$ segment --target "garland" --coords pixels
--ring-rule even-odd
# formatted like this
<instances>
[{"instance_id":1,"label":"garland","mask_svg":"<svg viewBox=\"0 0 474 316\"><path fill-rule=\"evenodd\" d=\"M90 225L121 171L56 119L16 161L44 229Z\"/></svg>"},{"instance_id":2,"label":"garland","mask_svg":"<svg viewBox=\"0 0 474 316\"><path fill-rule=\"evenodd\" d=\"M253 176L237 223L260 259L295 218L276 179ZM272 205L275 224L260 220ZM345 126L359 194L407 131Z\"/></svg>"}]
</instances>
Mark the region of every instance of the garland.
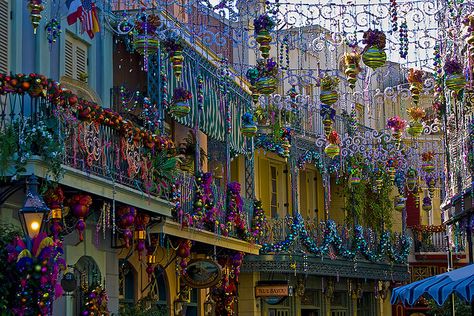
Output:
<instances>
[{"instance_id":1,"label":"garland","mask_svg":"<svg viewBox=\"0 0 474 316\"><path fill-rule=\"evenodd\" d=\"M412 227L411 226L412 231L419 233L430 233L445 232L445 226L443 225L416 225Z\"/></svg>"},{"instance_id":2,"label":"garland","mask_svg":"<svg viewBox=\"0 0 474 316\"><path fill-rule=\"evenodd\" d=\"M227 197L227 212L225 229L223 231L223 236L228 236L231 231L235 228L235 235L239 237L240 239L245 240L249 240L249 232L247 231L247 227L245 217L243 213L243 203L242 199L240 195L241 185L237 182L233 182L228 184Z\"/></svg>"},{"instance_id":3,"label":"garland","mask_svg":"<svg viewBox=\"0 0 474 316\"><path fill-rule=\"evenodd\" d=\"M285 149L280 142L275 142L272 137L266 134L259 134L255 139L255 147L257 148L261 148L265 151L267 151L272 152L283 158L287 158L287 154Z\"/></svg>"},{"instance_id":4,"label":"garland","mask_svg":"<svg viewBox=\"0 0 474 316\"><path fill-rule=\"evenodd\" d=\"M62 290L58 282L59 271L65 268L66 264L62 257L63 253L61 242L55 241L44 233L40 233L38 236L32 239L22 239L18 237L11 242L7 247L8 255L8 262L13 263L14 261L20 277L19 282L15 285L17 294L13 303L12 311L17 315L21 316L30 315L50 315L52 311L53 300L62 294Z\"/></svg>"},{"instance_id":5,"label":"garland","mask_svg":"<svg viewBox=\"0 0 474 316\"><path fill-rule=\"evenodd\" d=\"M318 245L314 238L307 232L302 216L298 213L290 227L290 231L285 240L271 244L263 244L260 251L262 254L288 252L290 247L298 237L301 239L302 243L308 252L315 255L322 256L330 255L332 249L336 254L346 259L355 260L358 253L362 254L366 259L372 262L381 262L387 256L393 263L403 264L407 262L409 252L411 245L411 241L409 237L404 235L400 236L395 236L397 245L393 245L390 232L386 231L381 233L379 242L375 250L370 248L366 240L363 227L357 225L354 230L354 234L351 242L346 246L340 233L338 232L336 223L330 220L326 222L326 226L322 243Z\"/></svg>"},{"instance_id":6,"label":"garland","mask_svg":"<svg viewBox=\"0 0 474 316\"><path fill-rule=\"evenodd\" d=\"M258 242L263 238L265 233L266 229L268 229L268 224L266 216L264 211L262 207L262 202L258 200L254 200L254 208L252 226L251 233L254 240Z\"/></svg>"},{"instance_id":7,"label":"garland","mask_svg":"<svg viewBox=\"0 0 474 316\"><path fill-rule=\"evenodd\" d=\"M212 297L215 302L215 315L227 316L234 315L235 305L237 303L238 293L238 283L241 265L243 264L244 252L232 252L227 255L219 258L218 262L223 268L223 270L228 272L223 274L221 282L211 290Z\"/></svg>"},{"instance_id":8,"label":"garland","mask_svg":"<svg viewBox=\"0 0 474 316\"><path fill-rule=\"evenodd\" d=\"M316 167L320 171L324 170L324 163L320 153L313 150L309 150L305 152L305 153L298 157L297 163L297 167L300 169L304 169L306 163L313 163Z\"/></svg>"},{"instance_id":9,"label":"garland","mask_svg":"<svg viewBox=\"0 0 474 316\"><path fill-rule=\"evenodd\" d=\"M8 75L0 73L0 95L4 95L8 93L24 95L28 94L32 97L45 97L54 105L64 109L68 109L75 113L80 121L93 122L109 127L125 137L132 137L134 141L149 149L157 148L158 150L171 149L174 147L171 139L161 136L155 135L153 131L145 129L129 121L124 120L120 114L109 109L103 108L95 102L88 101L80 98L69 90L63 90L59 83L42 75L32 73L28 75L22 74Z\"/></svg>"},{"instance_id":10,"label":"garland","mask_svg":"<svg viewBox=\"0 0 474 316\"><path fill-rule=\"evenodd\" d=\"M87 292L85 301L82 309L81 316L106 316L110 315L110 313L107 306L108 302L108 296L106 290L101 287L103 286L98 285L93 289Z\"/></svg>"}]
</instances>

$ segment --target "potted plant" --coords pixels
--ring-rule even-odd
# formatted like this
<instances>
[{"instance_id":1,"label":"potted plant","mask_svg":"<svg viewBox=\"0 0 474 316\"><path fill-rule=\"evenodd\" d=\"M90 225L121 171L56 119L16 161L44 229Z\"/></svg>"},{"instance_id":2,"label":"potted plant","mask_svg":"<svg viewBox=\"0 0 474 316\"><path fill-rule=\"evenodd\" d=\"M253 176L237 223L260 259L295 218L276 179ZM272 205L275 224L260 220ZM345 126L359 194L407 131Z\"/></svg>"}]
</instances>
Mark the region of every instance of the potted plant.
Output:
<instances>
[{"instance_id":1,"label":"potted plant","mask_svg":"<svg viewBox=\"0 0 474 316\"><path fill-rule=\"evenodd\" d=\"M278 81L277 74L278 76L278 67L277 63L272 58L267 59L261 59L257 61L257 66L259 73L259 77L257 80L255 85L258 92L261 94L269 95L275 91L277 87Z\"/></svg>"},{"instance_id":2,"label":"potted plant","mask_svg":"<svg viewBox=\"0 0 474 316\"><path fill-rule=\"evenodd\" d=\"M162 40L162 45L164 50L168 55L172 64L173 72L176 78L179 80L182 72L184 60L183 52L184 48L184 43L182 38L175 36L168 36L163 42Z\"/></svg>"},{"instance_id":3,"label":"potted plant","mask_svg":"<svg viewBox=\"0 0 474 316\"><path fill-rule=\"evenodd\" d=\"M394 116L394 117L389 118L387 122L387 127L391 129L392 133L392 135L397 142L399 142L401 138L403 132L406 126L406 122L398 116Z\"/></svg>"},{"instance_id":4,"label":"potted plant","mask_svg":"<svg viewBox=\"0 0 474 316\"><path fill-rule=\"evenodd\" d=\"M274 20L266 13L260 15L254 19L254 29L256 42L260 44L260 50L263 58L268 58L270 50L270 42L272 41L272 37L269 33L274 30L275 24Z\"/></svg>"},{"instance_id":5,"label":"potted plant","mask_svg":"<svg viewBox=\"0 0 474 316\"><path fill-rule=\"evenodd\" d=\"M423 87L422 76L423 78L423 71L416 69L412 68L409 70L408 79L409 84L410 82L410 87L409 87L413 101L416 105L418 104L420 96L420 92L422 91Z\"/></svg>"},{"instance_id":6,"label":"potted plant","mask_svg":"<svg viewBox=\"0 0 474 316\"><path fill-rule=\"evenodd\" d=\"M422 153L422 162L423 160L422 168L424 171L428 173L433 171L435 167L432 161L434 157L434 153L431 151L426 152Z\"/></svg>"},{"instance_id":7,"label":"potted plant","mask_svg":"<svg viewBox=\"0 0 474 316\"><path fill-rule=\"evenodd\" d=\"M183 117L189 114L191 109L189 104L188 103L188 99L189 101L192 97L192 96L191 92L187 90L182 87L179 87L174 89L173 97L172 99L172 103L170 107L170 113L179 118Z\"/></svg>"},{"instance_id":8,"label":"potted plant","mask_svg":"<svg viewBox=\"0 0 474 316\"><path fill-rule=\"evenodd\" d=\"M384 65L387 58L386 54L384 50L386 45L386 36L382 31L370 29L364 33L363 38L363 43L366 44L362 56L363 63L374 70Z\"/></svg>"},{"instance_id":9,"label":"potted plant","mask_svg":"<svg viewBox=\"0 0 474 316\"><path fill-rule=\"evenodd\" d=\"M432 206L431 200L430 197L426 196L423 199L422 209L427 212L431 210Z\"/></svg>"},{"instance_id":10,"label":"potted plant","mask_svg":"<svg viewBox=\"0 0 474 316\"><path fill-rule=\"evenodd\" d=\"M455 59L447 59L444 66L445 78L445 83L447 88L457 93L465 87L466 81L465 77L463 74L463 68L462 64Z\"/></svg>"},{"instance_id":11,"label":"potted plant","mask_svg":"<svg viewBox=\"0 0 474 316\"><path fill-rule=\"evenodd\" d=\"M328 139L329 144L326 146L324 150L327 156L332 159L338 155L339 155L340 151L340 146L339 148L340 143L340 139L338 133L334 130L329 134Z\"/></svg>"},{"instance_id":12,"label":"potted plant","mask_svg":"<svg viewBox=\"0 0 474 316\"><path fill-rule=\"evenodd\" d=\"M350 185L356 185L360 184L361 180L361 172L360 168L356 167L355 168L351 168L350 173L349 181Z\"/></svg>"},{"instance_id":13,"label":"potted plant","mask_svg":"<svg viewBox=\"0 0 474 316\"><path fill-rule=\"evenodd\" d=\"M246 112L242 117L242 123L241 132L244 136L249 137L253 137L256 135L257 131L257 127L254 120L252 113Z\"/></svg>"},{"instance_id":14,"label":"potted plant","mask_svg":"<svg viewBox=\"0 0 474 316\"><path fill-rule=\"evenodd\" d=\"M324 104L329 105L329 106L333 104L338 101L339 95L337 89L340 80L336 77L327 75L321 79L320 88L321 88L320 97L320 101Z\"/></svg>"},{"instance_id":15,"label":"potted plant","mask_svg":"<svg viewBox=\"0 0 474 316\"><path fill-rule=\"evenodd\" d=\"M394 206L395 210L399 211L400 213L405 207L406 199L400 196L396 198L395 197Z\"/></svg>"},{"instance_id":16,"label":"potted plant","mask_svg":"<svg viewBox=\"0 0 474 316\"><path fill-rule=\"evenodd\" d=\"M359 53L354 51L354 52L344 54L345 72L344 70L346 77L347 75L347 80L349 83L349 87L354 90L357 79L357 75L361 72L360 65L360 61L361 57Z\"/></svg>"},{"instance_id":17,"label":"potted plant","mask_svg":"<svg viewBox=\"0 0 474 316\"><path fill-rule=\"evenodd\" d=\"M158 50L159 46L159 42L157 36L155 32L161 23L159 17L153 14L139 14L135 22L134 34L133 39L133 43L136 51L141 55L151 55L155 54Z\"/></svg>"},{"instance_id":18,"label":"potted plant","mask_svg":"<svg viewBox=\"0 0 474 316\"><path fill-rule=\"evenodd\" d=\"M420 107L412 107L407 110L407 112L411 119L409 124L408 133L415 138L421 135L423 131L423 125L421 121L425 116L426 115L424 110Z\"/></svg>"}]
</instances>

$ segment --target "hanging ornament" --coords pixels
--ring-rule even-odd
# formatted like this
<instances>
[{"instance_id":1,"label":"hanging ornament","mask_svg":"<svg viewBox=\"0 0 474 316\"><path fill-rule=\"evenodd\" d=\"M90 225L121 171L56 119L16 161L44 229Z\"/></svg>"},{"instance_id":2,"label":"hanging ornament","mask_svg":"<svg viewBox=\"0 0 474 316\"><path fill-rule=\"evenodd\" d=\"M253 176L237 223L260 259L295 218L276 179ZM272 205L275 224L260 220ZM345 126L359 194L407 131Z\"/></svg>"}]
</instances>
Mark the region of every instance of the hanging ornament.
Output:
<instances>
[{"instance_id":1,"label":"hanging ornament","mask_svg":"<svg viewBox=\"0 0 474 316\"><path fill-rule=\"evenodd\" d=\"M278 71L278 67L277 63L271 58L268 59L259 59L257 62L257 67L259 75L255 85L257 90L260 94L268 95L272 93L276 90L278 83L278 77L277 79Z\"/></svg>"},{"instance_id":2,"label":"hanging ornament","mask_svg":"<svg viewBox=\"0 0 474 316\"><path fill-rule=\"evenodd\" d=\"M394 205L394 209L399 212L402 212L405 207L406 203L406 200L407 199L400 196L396 198L395 197Z\"/></svg>"},{"instance_id":3,"label":"hanging ornament","mask_svg":"<svg viewBox=\"0 0 474 316\"><path fill-rule=\"evenodd\" d=\"M56 42L62 32L60 22L58 19L54 18L47 23L45 29L46 27L48 42L51 45Z\"/></svg>"},{"instance_id":4,"label":"hanging ornament","mask_svg":"<svg viewBox=\"0 0 474 316\"><path fill-rule=\"evenodd\" d=\"M422 159L423 165L422 163L422 168L425 172L430 173L434 171L435 167L433 163L434 153L431 151L426 152L422 153Z\"/></svg>"},{"instance_id":5,"label":"hanging ornament","mask_svg":"<svg viewBox=\"0 0 474 316\"><path fill-rule=\"evenodd\" d=\"M432 203L430 197L426 196L423 198L422 209L425 211L429 212L432 208Z\"/></svg>"},{"instance_id":6,"label":"hanging ornament","mask_svg":"<svg viewBox=\"0 0 474 316\"><path fill-rule=\"evenodd\" d=\"M88 216L90 207L92 203L92 199L90 195L85 195L77 194L72 197L69 202L69 205L73 215L78 218L78 223L77 221L76 228L79 233L79 237L80 241L83 241L83 233L86 227L85 218Z\"/></svg>"},{"instance_id":7,"label":"hanging ornament","mask_svg":"<svg viewBox=\"0 0 474 316\"><path fill-rule=\"evenodd\" d=\"M463 69L462 64L455 59L447 59L444 66L445 77L445 81L446 87L457 94L460 90L464 89L466 84L466 80L463 74Z\"/></svg>"},{"instance_id":8,"label":"hanging ornament","mask_svg":"<svg viewBox=\"0 0 474 316\"><path fill-rule=\"evenodd\" d=\"M370 29L364 33L363 38L363 43L366 44L362 56L363 63L374 70L384 65L386 61L387 57L385 51L384 51L386 43L386 36L382 31Z\"/></svg>"},{"instance_id":9,"label":"hanging ornament","mask_svg":"<svg viewBox=\"0 0 474 316\"><path fill-rule=\"evenodd\" d=\"M148 72L148 57L155 54L158 50L159 46L158 36L157 38L156 31L161 23L159 17L156 15L144 12L137 15L133 35L133 44L135 49L140 55L144 56L144 70Z\"/></svg>"},{"instance_id":10,"label":"hanging ornament","mask_svg":"<svg viewBox=\"0 0 474 316\"><path fill-rule=\"evenodd\" d=\"M242 122L241 133L246 137L253 137L256 135L257 131L257 127L252 113L246 112L242 117Z\"/></svg>"},{"instance_id":11,"label":"hanging ornament","mask_svg":"<svg viewBox=\"0 0 474 316\"><path fill-rule=\"evenodd\" d=\"M248 81L249 79L250 85L250 90L252 93L252 100L255 105L258 103L259 97L260 95L256 86L256 83L259 77L259 69L256 67L252 67L247 70L246 77Z\"/></svg>"},{"instance_id":12,"label":"hanging ornament","mask_svg":"<svg viewBox=\"0 0 474 316\"><path fill-rule=\"evenodd\" d=\"M192 100L192 96L191 92L181 87L178 87L174 89L173 97L173 101L170 107L170 113L176 117L180 118L184 117L189 114L191 109L189 103L188 103L191 98Z\"/></svg>"},{"instance_id":13,"label":"hanging ornament","mask_svg":"<svg viewBox=\"0 0 474 316\"><path fill-rule=\"evenodd\" d=\"M339 95L337 90L339 82L339 78L332 76L327 75L321 79L320 87L321 89L320 96L320 100L322 103L330 106L331 105L338 101Z\"/></svg>"},{"instance_id":14,"label":"hanging ornament","mask_svg":"<svg viewBox=\"0 0 474 316\"><path fill-rule=\"evenodd\" d=\"M423 87L423 83L422 79L423 75L423 71L412 68L410 68L408 76L408 82L410 83L410 87L409 87L414 104L417 105L419 101L420 95L421 90L422 92Z\"/></svg>"},{"instance_id":15,"label":"hanging ornament","mask_svg":"<svg viewBox=\"0 0 474 316\"><path fill-rule=\"evenodd\" d=\"M145 241L147 237L146 228L146 227L149 223L150 219L150 216L146 214L142 213L138 213L135 218L135 226L134 237L137 242L136 251L137 249L139 260L141 260L143 251L145 250Z\"/></svg>"},{"instance_id":16,"label":"hanging ornament","mask_svg":"<svg viewBox=\"0 0 474 316\"><path fill-rule=\"evenodd\" d=\"M400 57L405 59L407 57L408 53L408 28L407 23L408 22L404 21L400 24L399 36L400 42L400 51L399 53Z\"/></svg>"},{"instance_id":17,"label":"hanging ornament","mask_svg":"<svg viewBox=\"0 0 474 316\"><path fill-rule=\"evenodd\" d=\"M406 185L407 189L413 193L415 192L416 186L418 182L417 179L418 176L416 171L415 169L410 167L407 172L406 179Z\"/></svg>"},{"instance_id":18,"label":"hanging ornament","mask_svg":"<svg viewBox=\"0 0 474 316\"><path fill-rule=\"evenodd\" d=\"M329 144L326 146L324 150L327 156L332 159L339 155L340 151L340 140L339 136L337 132L333 130L330 134L329 133L328 140Z\"/></svg>"},{"instance_id":19,"label":"hanging ornament","mask_svg":"<svg viewBox=\"0 0 474 316\"><path fill-rule=\"evenodd\" d=\"M28 7L30 11L30 19L33 26L34 34L36 34L37 29L42 18L41 13L44 9L43 2L42 0L29 0Z\"/></svg>"},{"instance_id":20,"label":"hanging ornament","mask_svg":"<svg viewBox=\"0 0 474 316\"><path fill-rule=\"evenodd\" d=\"M270 44L272 40L272 36L270 34L271 31L273 31L275 24L274 20L267 14L262 14L257 17L254 21L254 29L256 42L261 46L259 48L261 52L263 58L267 59L270 54L270 48L271 50Z\"/></svg>"},{"instance_id":21,"label":"hanging ornament","mask_svg":"<svg viewBox=\"0 0 474 316\"><path fill-rule=\"evenodd\" d=\"M408 129L408 134L415 138L419 137L422 134L423 130L423 125L421 121L426 115L425 110L420 107L416 106L408 109L407 110L408 116L410 117L410 121Z\"/></svg>"},{"instance_id":22,"label":"hanging ornament","mask_svg":"<svg viewBox=\"0 0 474 316\"><path fill-rule=\"evenodd\" d=\"M136 211L134 207L128 206L122 206L117 209L118 222L117 226L122 230L122 235L125 242L125 247L128 248L130 247L130 241L133 237L132 230L131 230L134 224L136 213Z\"/></svg>"},{"instance_id":23,"label":"hanging ornament","mask_svg":"<svg viewBox=\"0 0 474 316\"><path fill-rule=\"evenodd\" d=\"M361 56L358 52L350 52L352 53L347 53L344 55L345 71L344 70L346 77L347 75L347 80L349 83L349 88L354 89L356 85L357 77L361 70L359 65Z\"/></svg>"},{"instance_id":24,"label":"hanging ornament","mask_svg":"<svg viewBox=\"0 0 474 316\"><path fill-rule=\"evenodd\" d=\"M329 137L330 132L331 134L333 124L335 117L336 112L335 109L334 109L329 106L325 104L321 104L321 107L320 114L323 119L324 132L325 132L326 137Z\"/></svg>"},{"instance_id":25,"label":"hanging ornament","mask_svg":"<svg viewBox=\"0 0 474 316\"><path fill-rule=\"evenodd\" d=\"M361 170L358 168L351 168L350 173L349 179L349 183L352 187L353 186L360 184L361 180Z\"/></svg>"},{"instance_id":26,"label":"hanging ornament","mask_svg":"<svg viewBox=\"0 0 474 316\"><path fill-rule=\"evenodd\" d=\"M184 60L183 52L184 50L184 44L183 39L174 35L169 35L162 43L163 49L168 55L172 64L173 72L177 80L181 80L180 79L182 72Z\"/></svg>"},{"instance_id":27,"label":"hanging ornament","mask_svg":"<svg viewBox=\"0 0 474 316\"><path fill-rule=\"evenodd\" d=\"M396 167L398 167L398 161L394 158L389 158L387 162L388 171L387 171L391 182L393 183L395 179L396 171Z\"/></svg>"},{"instance_id":28,"label":"hanging ornament","mask_svg":"<svg viewBox=\"0 0 474 316\"><path fill-rule=\"evenodd\" d=\"M395 140L398 144L400 143L403 132L405 130L406 126L406 122L398 116L390 117L387 121L387 127L392 130L392 135Z\"/></svg>"},{"instance_id":29,"label":"hanging ornament","mask_svg":"<svg viewBox=\"0 0 474 316\"><path fill-rule=\"evenodd\" d=\"M63 203L65 198L64 193L61 187L57 186L56 188L51 188L47 190L44 196L45 202L51 210L50 215L51 220L52 220L50 228L51 231L55 240L57 240L59 235L63 228L62 221L62 213Z\"/></svg>"},{"instance_id":30,"label":"hanging ornament","mask_svg":"<svg viewBox=\"0 0 474 316\"><path fill-rule=\"evenodd\" d=\"M390 16L392 24L392 32L396 32L398 30L397 17L397 4L396 0L390 0Z\"/></svg>"}]
</instances>

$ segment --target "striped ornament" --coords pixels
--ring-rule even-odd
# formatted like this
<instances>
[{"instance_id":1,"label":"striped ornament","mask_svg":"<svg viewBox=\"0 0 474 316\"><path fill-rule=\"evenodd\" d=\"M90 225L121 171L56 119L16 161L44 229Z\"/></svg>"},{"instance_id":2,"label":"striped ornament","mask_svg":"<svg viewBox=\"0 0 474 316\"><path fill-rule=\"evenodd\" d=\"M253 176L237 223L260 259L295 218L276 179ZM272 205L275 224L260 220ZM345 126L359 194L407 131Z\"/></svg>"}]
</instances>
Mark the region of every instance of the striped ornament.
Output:
<instances>
[{"instance_id":1,"label":"striped ornament","mask_svg":"<svg viewBox=\"0 0 474 316\"><path fill-rule=\"evenodd\" d=\"M378 68L383 66L385 64L387 57L385 52L377 47L378 46L371 46L366 50L362 56L362 57L364 64L374 70Z\"/></svg>"}]
</instances>

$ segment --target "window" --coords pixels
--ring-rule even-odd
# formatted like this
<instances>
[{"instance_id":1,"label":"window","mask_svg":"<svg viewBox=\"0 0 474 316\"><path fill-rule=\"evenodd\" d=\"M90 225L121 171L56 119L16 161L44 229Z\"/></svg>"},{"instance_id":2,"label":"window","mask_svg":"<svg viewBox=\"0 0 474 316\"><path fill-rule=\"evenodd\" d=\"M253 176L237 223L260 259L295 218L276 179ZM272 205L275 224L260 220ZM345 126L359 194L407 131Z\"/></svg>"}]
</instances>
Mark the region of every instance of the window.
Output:
<instances>
[{"instance_id":1,"label":"window","mask_svg":"<svg viewBox=\"0 0 474 316\"><path fill-rule=\"evenodd\" d=\"M153 287L152 290L157 298L158 298L157 304L160 308L163 311L167 311L168 304L167 299L167 289L165 277L165 273L166 273L161 267L157 266L155 270L155 282Z\"/></svg>"},{"instance_id":2,"label":"window","mask_svg":"<svg viewBox=\"0 0 474 316\"><path fill-rule=\"evenodd\" d=\"M132 265L126 260L119 260L119 299L121 307L128 305L133 305L135 302L135 271Z\"/></svg>"},{"instance_id":3,"label":"window","mask_svg":"<svg viewBox=\"0 0 474 316\"><path fill-rule=\"evenodd\" d=\"M10 22L9 9L8 0L0 0L0 32L5 38L0 41L0 73L8 73L8 65L9 59L8 61L9 41L9 20Z\"/></svg>"},{"instance_id":4,"label":"window","mask_svg":"<svg viewBox=\"0 0 474 316\"><path fill-rule=\"evenodd\" d=\"M331 304L331 316L347 316L348 300L348 294L349 293L340 291L341 292L334 292L334 295Z\"/></svg>"},{"instance_id":5,"label":"window","mask_svg":"<svg viewBox=\"0 0 474 316\"><path fill-rule=\"evenodd\" d=\"M269 316L289 316L290 314L288 309L269 309Z\"/></svg>"},{"instance_id":6,"label":"window","mask_svg":"<svg viewBox=\"0 0 474 316\"><path fill-rule=\"evenodd\" d=\"M67 35L65 42L64 71L64 75L69 78L86 82L88 74L88 49L87 44L79 40L73 38Z\"/></svg>"},{"instance_id":7,"label":"window","mask_svg":"<svg viewBox=\"0 0 474 316\"><path fill-rule=\"evenodd\" d=\"M271 181L270 186L270 205L271 215L272 217L276 217L278 212L278 194L277 177L278 175L276 166L271 165L270 168L270 172L271 178L270 176Z\"/></svg>"},{"instance_id":8,"label":"window","mask_svg":"<svg viewBox=\"0 0 474 316\"><path fill-rule=\"evenodd\" d=\"M191 296L190 303L187 304L186 312L186 316L197 316L198 314L198 289L194 288L192 288L191 291Z\"/></svg>"},{"instance_id":9,"label":"window","mask_svg":"<svg viewBox=\"0 0 474 316\"><path fill-rule=\"evenodd\" d=\"M357 315L362 315L371 316L376 315L374 295L374 293L366 292L364 292L361 299L359 299L359 301L357 305L358 309Z\"/></svg>"}]
</instances>

